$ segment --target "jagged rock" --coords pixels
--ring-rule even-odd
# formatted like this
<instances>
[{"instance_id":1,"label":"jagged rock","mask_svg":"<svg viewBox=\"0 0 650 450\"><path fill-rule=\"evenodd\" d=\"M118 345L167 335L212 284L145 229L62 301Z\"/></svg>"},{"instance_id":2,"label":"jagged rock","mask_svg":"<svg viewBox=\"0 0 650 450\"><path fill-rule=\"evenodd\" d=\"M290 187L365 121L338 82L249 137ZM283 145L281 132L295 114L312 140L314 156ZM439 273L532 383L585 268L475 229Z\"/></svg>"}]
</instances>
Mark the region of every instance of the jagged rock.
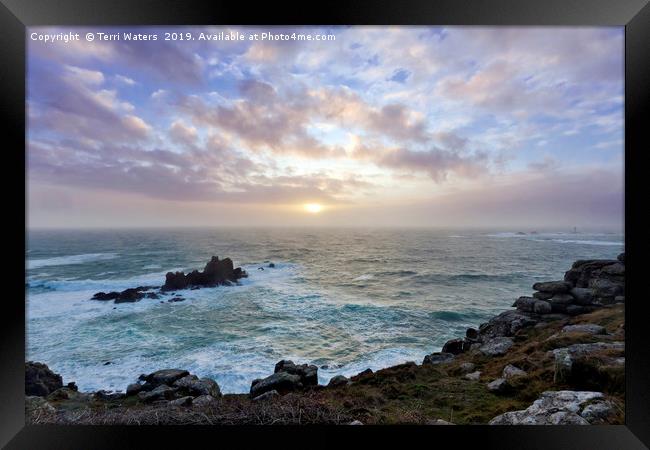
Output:
<instances>
[{"instance_id":1,"label":"jagged rock","mask_svg":"<svg viewBox=\"0 0 650 450\"><path fill-rule=\"evenodd\" d=\"M484 343L478 350L485 355L490 356L499 356L504 354L511 348L514 343L512 339L508 337L496 337Z\"/></svg>"},{"instance_id":2,"label":"jagged rock","mask_svg":"<svg viewBox=\"0 0 650 450\"><path fill-rule=\"evenodd\" d=\"M502 377L507 380L508 379L519 376L526 376L527 372L513 365L509 364L504 367L504 368L502 372Z\"/></svg>"},{"instance_id":3,"label":"jagged rock","mask_svg":"<svg viewBox=\"0 0 650 450\"><path fill-rule=\"evenodd\" d=\"M552 350L555 362L554 367L554 383L571 383L575 381L580 382L584 381L574 371L574 366L576 362L582 359L583 364L580 371L584 371L585 358L595 358L589 365L593 367L595 363L594 371L598 371L598 366L602 365L603 367L612 366L624 367L624 358L622 357L625 347L623 342L596 342L598 343L575 344L565 347ZM615 355L610 356L611 352Z\"/></svg>"},{"instance_id":4,"label":"jagged rock","mask_svg":"<svg viewBox=\"0 0 650 450\"><path fill-rule=\"evenodd\" d=\"M464 378L471 381L477 381L480 379L481 371L473 371L475 372L468 373L463 376L463 378Z\"/></svg>"},{"instance_id":5,"label":"jagged rock","mask_svg":"<svg viewBox=\"0 0 650 450\"><path fill-rule=\"evenodd\" d=\"M264 401L271 400L275 398L279 397L280 394L275 390L271 390L264 393L252 399L252 401Z\"/></svg>"},{"instance_id":6,"label":"jagged rock","mask_svg":"<svg viewBox=\"0 0 650 450\"><path fill-rule=\"evenodd\" d=\"M602 326L595 324L578 324L576 325L568 325L563 327L561 331L565 333L568 332L574 332L591 334L596 335L607 334L606 329Z\"/></svg>"},{"instance_id":7,"label":"jagged rock","mask_svg":"<svg viewBox=\"0 0 650 450\"><path fill-rule=\"evenodd\" d=\"M338 375L331 378L328 384L329 387L333 387L342 386L348 385L350 382L348 378L342 375Z\"/></svg>"},{"instance_id":8,"label":"jagged rock","mask_svg":"<svg viewBox=\"0 0 650 450\"><path fill-rule=\"evenodd\" d=\"M32 414L40 414L47 413L52 414L56 412L56 409L46 400L40 396L25 396L25 411Z\"/></svg>"},{"instance_id":9,"label":"jagged rock","mask_svg":"<svg viewBox=\"0 0 650 450\"><path fill-rule=\"evenodd\" d=\"M259 379L253 380L250 390L250 396L254 398L268 391L275 390L280 393L285 393L304 388L300 376L286 372L277 372L263 379Z\"/></svg>"},{"instance_id":10,"label":"jagged rock","mask_svg":"<svg viewBox=\"0 0 650 450\"><path fill-rule=\"evenodd\" d=\"M454 359L454 355L450 353L436 352L425 356L423 360L422 364L437 364L449 362Z\"/></svg>"},{"instance_id":11,"label":"jagged rock","mask_svg":"<svg viewBox=\"0 0 650 450\"><path fill-rule=\"evenodd\" d=\"M456 355L462 353L464 350L464 339L453 339L448 341L444 344L441 353L450 353Z\"/></svg>"},{"instance_id":12,"label":"jagged rock","mask_svg":"<svg viewBox=\"0 0 650 450\"><path fill-rule=\"evenodd\" d=\"M318 385L317 366L305 364L297 365L289 360L280 360L275 366L274 373L285 372L291 374L298 375L303 386L313 386Z\"/></svg>"},{"instance_id":13,"label":"jagged rock","mask_svg":"<svg viewBox=\"0 0 650 450\"><path fill-rule=\"evenodd\" d=\"M600 278L589 280L588 287L592 289L593 294L595 298L594 303L605 304L613 303L614 297L624 294L624 286L620 283L608 279Z\"/></svg>"},{"instance_id":14,"label":"jagged rock","mask_svg":"<svg viewBox=\"0 0 650 450\"><path fill-rule=\"evenodd\" d=\"M618 263L618 260L579 260L574 262L571 269L565 273L564 280L572 284L573 286L581 288L587 288L590 280L598 277L602 268L608 265Z\"/></svg>"},{"instance_id":15,"label":"jagged rock","mask_svg":"<svg viewBox=\"0 0 650 450\"><path fill-rule=\"evenodd\" d=\"M25 363L25 394L29 396L40 396L44 397L63 386L62 377L50 370L47 365L37 362L29 361Z\"/></svg>"},{"instance_id":16,"label":"jagged rock","mask_svg":"<svg viewBox=\"0 0 650 450\"><path fill-rule=\"evenodd\" d=\"M209 378L198 379L195 375L189 375L175 381L172 386L179 388L180 391L195 397L203 395L210 395L217 398L221 396L220 386L213 380Z\"/></svg>"},{"instance_id":17,"label":"jagged rock","mask_svg":"<svg viewBox=\"0 0 650 450\"><path fill-rule=\"evenodd\" d=\"M173 388L164 384L161 384L149 392L141 392L137 394L139 399L143 402L148 403L160 400L168 400L173 399L175 395L178 390L177 388Z\"/></svg>"},{"instance_id":18,"label":"jagged rock","mask_svg":"<svg viewBox=\"0 0 650 450\"><path fill-rule=\"evenodd\" d=\"M153 288L150 286L140 286L135 288L130 288L120 292L115 292L115 291L107 293L103 292L99 292L93 295L92 300L99 300L101 301L114 300L114 303L120 303L135 302L140 300L146 296L145 292Z\"/></svg>"},{"instance_id":19,"label":"jagged rock","mask_svg":"<svg viewBox=\"0 0 650 450\"><path fill-rule=\"evenodd\" d=\"M491 382L486 384L488 391L495 393L502 393L506 392L509 388L510 387L506 379L502 378L498 378Z\"/></svg>"},{"instance_id":20,"label":"jagged rock","mask_svg":"<svg viewBox=\"0 0 650 450\"><path fill-rule=\"evenodd\" d=\"M166 275L166 280L161 289L163 291L178 290L196 286L215 286L229 284L247 276L246 272L239 268L234 268L232 260L228 258L220 260L214 255L202 271L195 270L186 275L182 272L168 272Z\"/></svg>"},{"instance_id":21,"label":"jagged rock","mask_svg":"<svg viewBox=\"0 0 650 450\"><path fill-rule=\"evenodd\" d=\"M186 376L190 374L187 370L177 369L163 369L154 372L148 375L146 375L145 380L153 385L154 387L162 384L171 385L177 380Z\"/></svg>"},{"instance_id":22,"label":"jagged rock","mask_svg":"<svg viewBox=\"0 0 650 450\"><path fill-rule=\"evenodd\" d=\"M193 402L193 397L189 396L185 396L171 401L169 403L170 406L175 406L184 407L191 406Z\"/></svg>"},{"instance_id":23,"label":"jagged rock","mask_svg":"<svg viewBox=\"0 0 650 450\"><path fill-rule=\"evenodd\" d=\"M604 396L601 392L579 391L546 391L529 407L524 410L507 412L492 419L488 424L493 425L563 425L567 424L576 425L586 425L590 423L585 416L594 417L593 410L602 407L592 408L585 413L588 406L600 403L605 403Z\"/></svg>"},{"instance_id":24,"label":"jagged rock","mask_svg":"<svg viewBox=\"0 0 650 450\"><path fill-rule=\"evenodd\" d=\"M550 281L546 282L538 282L532 285L533 289L537 291L550 293L555 294L562 293L566 293L573 287L570 282L564 281Z\"/></svg>"},{"instance_id":25,"label":"jagged rock","mask_svg":"<svg viewBox=\"0 0 650 450\"><path fill-rule=\"evenodd\" d=\"M592 289L588 288L581 288L575 287L570 290L570 294L573 296L575 304L582 305L587 305L591 303L593 298L593 293Z\"/></svg>"}]
</instances>

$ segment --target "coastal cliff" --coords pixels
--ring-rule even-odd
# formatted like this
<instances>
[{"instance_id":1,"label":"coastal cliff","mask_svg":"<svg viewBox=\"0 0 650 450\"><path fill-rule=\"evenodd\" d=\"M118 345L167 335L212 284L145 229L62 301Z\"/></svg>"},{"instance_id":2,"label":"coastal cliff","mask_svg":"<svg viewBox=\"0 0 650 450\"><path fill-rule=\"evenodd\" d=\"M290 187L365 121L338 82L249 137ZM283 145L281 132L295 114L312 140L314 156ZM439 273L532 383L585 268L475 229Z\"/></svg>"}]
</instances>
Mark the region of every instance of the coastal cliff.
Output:
<instances>
[{"instance_id":1,"label":"coastal cliff","mask_svg":"<svg viewBox=\"0 0 650 450\"><path fill-rule=\"evenodd\" d=\"M28 423L85 424L378 424L402 423L427 424L619 424L624 422L625 348L624 342L625 258L623 253L617 259L576 261L561 280L534 283L532 296L518 297L512 308L473 328L468 328L464 336L448 341L440 351L426 355L421 364L409 362L374 372L368 369L352 377L336 376L326 386L318 385L317 366L284 360L277 363L272 374L262 379L252 380L249 394L222 394L216 382L174 367L138 376L123 392L79 392L73 381L64 386L63 379L42 363L26 362L26 414ZM174 283L178 275L168 274L167 281L177 289L188 287L191 283ZM228 274L234 270L230 262Z\"/></svg>"}]
</instances>

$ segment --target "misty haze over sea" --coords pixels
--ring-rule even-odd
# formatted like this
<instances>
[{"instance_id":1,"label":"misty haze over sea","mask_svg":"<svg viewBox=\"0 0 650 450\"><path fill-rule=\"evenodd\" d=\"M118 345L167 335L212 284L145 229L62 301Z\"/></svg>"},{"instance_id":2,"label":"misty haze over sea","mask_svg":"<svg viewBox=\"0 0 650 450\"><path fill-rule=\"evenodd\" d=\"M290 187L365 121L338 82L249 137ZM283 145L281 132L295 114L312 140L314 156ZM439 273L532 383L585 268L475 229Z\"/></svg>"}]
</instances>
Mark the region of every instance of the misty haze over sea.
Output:
<instances>
[{"instance_id":1,"label":"misty haze over sea","mask_svg":"<svg viewBox=\"0 0 650 450\"><path fill-rule=\"evenodd\" d=\"M410 360L420 363L424 355L440 349L446 340L464 334L466 327L474 327L510 306L517 297L528 293L533 282L560 278L576 259L613 258L624 249L624 236L617 232L531 232L476 230L402 229L267 228L251 229L30 230L28 237L27 266L27 359L43 362L66 380L75 380L81 391L101 389L123 390L140 374L168 367L184 368L197 375L215 378L224 393L247 392L253 379L268 375L280 358L319 365L319 382L324 383L336 374L352 375L369 367L374 370ZM230 258L250 274L240 285L177 291L186 301L167 304L168 297L121 304L89 300L95 292L120 290L141 285L162 286L167 271L201 269L212 255Z\"/></svg>"}]
</instances>

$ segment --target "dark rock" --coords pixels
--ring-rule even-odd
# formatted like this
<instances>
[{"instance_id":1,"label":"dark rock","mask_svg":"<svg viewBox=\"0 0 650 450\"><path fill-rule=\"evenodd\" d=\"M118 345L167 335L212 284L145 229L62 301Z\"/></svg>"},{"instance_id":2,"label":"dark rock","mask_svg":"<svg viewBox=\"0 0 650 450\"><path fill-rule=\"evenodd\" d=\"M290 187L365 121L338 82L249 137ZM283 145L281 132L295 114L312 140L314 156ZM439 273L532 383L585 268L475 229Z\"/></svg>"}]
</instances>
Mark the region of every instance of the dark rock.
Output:
<instances>
[{"instance_id":1,"label":"dark rock","mask_svg":"<svg viewBox=\"0 0 650 450\"><path fill-rule=\"evenodd\" d=\"M618 260L579 260L574 262L571 269L565 273L564 280L570 283L576 287L587 288L590 280L599 276L602 268L608 265L614 264L618 262Z\"/></svg>"},{"instance_id":2,"label":"dark rock","mask_svg":"<svg viewBox=\"0 0 650 450\"><path fill-rule=\"evenodd\" d=\"M547 292L534 292L533 295L533 297L539 300L550 300L554 295L553 293Z\"/></svg>"},{"instance_id":3,"label":"dark rock","mask_svg":"<svg viewBox=\"0 0 650 450\"><path fill-rule=\"evenodd\" d=\"M373 375L373 371L369 368L368 368L350 378L351 381L357 381L359 380L370 376Z\"/></svg>"},{"instance_id":4,"label":"dark rock","mask_svg":"<svg viewBox=\"0 0 650 450\"><path fill-rule=\"evenodd\" d=\"M215 399L216 398L209 395L204 395L197 397L195 397L192 403L195 406L203 407L208 406L216 406L219 402Z\"/></svg>"},{"instance_id":5,"label":"dark rock","mask_svg":"<svg viewBox=\"0 0 650 450\"><path fill-rule=\"evenodd\" d=\"M538 300L532 297L521 296L517 299L512 306L517 308L519 310L525 312L533 312L534 308L534 305Z\"/></svg>"},{"instance_id":6,"label":"dark rock","mask_svg":"<svg viewBox=\"0 0 650 450\"><path fill-rule=\"evenodd\" d=\"M539 321L523 311L506 311L492 318L486 323L480 325L479 330L479 340L484 341L495 337L506 336L513 336L518 330L533 326Z\"/></svg>"},{"instance_id":7,"label":"dark rock","mask_svg":"<svg viewBox=\"0 0 650 450\"><path fill-rule=\"evenodd\" d=\"M47 365L37 362L29 361L25 363L25 394L29 396L39 396L44 397L56 390L63 387L62 376L51 371Z\"/></svg>"},{"instance_id":8,"label":"dark rock","mask_svg":"<svg viewBox=\"0 0 650 450\"><path fill-rule=\"evenodd\" d=\"M274 373L285 372L299 376L304 387L305 386L313 386L318 385L317 366L305 364L299 365L294 364L293 361L287 360L282 360L275 364Z\"/></svg>"},{"instance_id":9,"label":"dark rock","mask_svg":"<svg viewBox=\"0 0 650 450\"><path fill-rule=\"evenodd\" d=\"M625 251L617 256L617 260L625 264Z\"/></svg>"},{"instance_id":10,"label":"dark rock","mask_svg":"<svg viewBox=\"0 0 650 450\"><path fill-rule=\"evenodd\" d=\"M193 397L189 396L185 396L171 401L169 403L170 406L183 407L188 407L192 405L193 401Z\"/></svg>"},{"instance_id":11,"label":"dark rock","mask_svg":"<svg viewBox=\"0 0 650 450\"><path fill-rule=\"evenodd\" d=\"M146 294L146 297L152 299L158 299L161 297L157 294L152 292Z\"/></svg>"},{"instance_id":12,"label":"dark rock","mask_svg":"<svg viewBox=\"0 0 650 450\"><path fill-rule=\"evenodd\" d=\"M115 299L115 303L135 302L144 298L145 294L139 290L142 288L130 288L121 292L119 296Z\"/></svg>"},{"instance_id":13,"label":"dark rock","mask_svg":"<svg viewBox=\"0 0 650 450\"><path fill-rule=\"evenodd\" d=\"M129 396L137 395L138 393L142 391L142 385L138 383L132 383L127 386L126 391L126 395Z\"/></svg>"},{"instance_id":14,"label":"dark rock","mask_svg":"<svg viewBox=\"0 0 650 450\"><path fill-rule=\"evenodd\" d=\"M432 364L432 365L450 362L454 359L454 355L450 353L436 352L425 356L423 360L422 364Z\"/></svg>"},{"instance_id":15,"label":"dark rock","mask_svg":"<svg viewBox=\"0 0 650 450\"><path fill-rule=\"evenodd\" d=\"M597 279L593 279L589 281L589 286L587 286L593 290L594 297L604 299L611 298L612 302L614 297L624 294L624 288L623 284L607 279L599 278ZM605 301L603 304L607 304Z\"/></svg>"},{"instance_id":16,"label":"dark rock","mask_svg":"<svg viewBox=\"0 0 650 450\"><path fill-rule=\"evenodd\" d=\"M113 291L108 293L103 292L99 292L93 295L92 300L98 300L103 301L114 300L118 298L120 294L121 293L117 292Z\"/></svg>"},{"instance_id":17,"label":"dark rock","mask_svg":"<svg viewBox=\"0 0 650 450\"><path fill-rule=\"evenodd\" d=\"M178 389L177 388L173 388L164 384L160 384L160 385L150 391L146 392L143 391L137 394L139 399L143 402L148 403L161 400L169 400L173 399Z\"/></svg>"},{"instance_id":18,"label":"dark rock","mask_svg":"<svg viewBox=\"0 0 650 450\"><path fill-rule=\"evenodd\" d=\"M567 305L573 303L575 300L573 296L569 294L555 294L551 297L550 302L553 304L560 304Z\"/></svg>"},{"instance_id":19,"label":"dark rock","mask_svg":"<svg viewBox=\"0 0 650 450\"><path fill-rule=\"evenodd\" d=\"M269 263L268 266L270 268L275 268L275 264L273 263Z\"/></svg>"},{"instance_id":20,"label":"dark rock","mask_svg":"<svg viewBox=\"0 0 650 450\"><path fill-rule=\"evenodd\" d=\"M181 297L173 297L173 298L168 300L168 303L179 302L185 301L185 298Z\"/></svg>"},{"instance_id":21,"label":"dark rock","mask_svg":"<svg viewBox=\"0 0 650 450\"><path fill-rule=\"evenodd\" d=\"M72 390L74 391L78 391L78 387L75 382L70 382L66 384L67 388Z\"/></svg>"},{"instance_id":22,"label":"dark rock","mask_svg":"<svg viewBox=\"0 0 650 450\"><path fill-rule=\"evenodd\" d=\"M590 288L581 288L575 287L570 290L570 294L573 296L575 304L582 305L586 305L591 303L593 298L593 290Z\"/></svg>"},{"instance_id":23,"label":"dark rock","mask_svg":"<svg viewBox=\"0 0 650 450\"><path fill-rule=\"evenodd\" d=\"M97 399L105 401L118 400L122 399L122 398L126 397L126 395L122 393L103 390L99 390L92 395Z\"/></svg>"},{"instance_id":24,"label":"dark rock","mask_svg":"<svg viewBox=\"0 0 650 450\"><path fill-rule=\"evenodd\" d=\"M162 369L154 372L146 376L145 380L155 386L162 385L160 384L172 385L175 381L188 375L190 375L188 371L180 369Z\"/></svg>"},{"instance_id":25,"label":"dark rock","mask_svg":"<svg viewBox=\"0 0 650 450\"><path fill-rule=\"evenodd\" d=\"M450 353L454 355L457 355L464 352L464 339L453 339L446 342L443 346L441 353Z\"/></svg>"},{"instance_id":26,"label":"dark rock","mask_svg":"<svg viewBox=\"0 0 650 450\"><path fill-rule=\"evenodd\" d=\"M568 325L563 327L561 331L564 333L569 332L588 333L586 334L600 335L607 334L606 329L602 326L595 324L578 324L576 325Z\"/></svg>"},{"instance_id":27,"label":"dark rock","mask_svg":"<svg viewBox=\"0 0 650 450\"><path fill-rule=\"evenodd\" d=\"M466 331L466 338L471 340L475 340L478 339L478 330L477 330L474 328L468 328Z\"/></svg>"},{"instance_id":28,"label":"dark rock","mask_svg":"<svg viewBox=\"0 0 650 450\"><path fill-rule=\"evenodd\" d=\"M252 399L252 401L257 401L255 402L262 401L267 401L279 397L280 394L276 390L272 390L264 393Z\"/></svg>"},{"instance_id":29,"label":"dark rock","mask_svg":"<svg viewBox=\"0 0 650 450\"><path fill-rule=\"evenodd\" d=\"M210 395L216 398L221 396L220 388L214 380L207 378L197 379L197 377L193 375L189 375L174 381L173 386L178 387L180 391L188 393L190 395L195 397L203 395Z\"/></svg>"},{"instance_id":30,"label":"dark rock","mask_svg":"<svg viewBox=\"0 0 650 450\"><path fill-rule=\"evenodd\" d=\"M348 385L350 382L348 378L342 375L338 375L331 378L328 384L328 387L335 387Z\"/></svg>"},{"instance_id":31,"label":"dark rock","mask_svg":"<svg viewBox=\"0 0 650 450\"><path fill-rule=\"evenodd\" d=\"M273 375L262 379L253 380L250 391L250 396L254 398L268 391L275 390L280 393L285 393L297 390L303 388L301 381L301 376L282 371L274 373Z\"/></svg>"},{"instance_id":32,"label":"dark rock","mask_svg":"<svg viewBox=\"0 0 650 450\"><path fill-rule=\"evenodd\" d=\"M615 297L614 298L614 303L625 303L625 296L620 295Z\"/></svg>"},{"instance_id":33,"label":"dark rock","mask_svg":"<svg viewBox=\"0 0 650 450\"><path fill-rule=\"evenodd\" d=\"M536 314L548 314L552 312L552 308L550 303L546 301L538 300L534 303L533 310Z\"/></svg>"},{"instance_id":34,"label":"dark rock","mask_svg":"<svg viewBox=\"0 0 650 450\"><path fill-rule=\"evenodd\" d=\"M566 293L573 287L570 282L562 281L551 281L547 282L538 282L532 285L533 289L537 291L546 292L554 294L561 293Z\"/></svg>"},{"instance_id":35,"label":"dark rock","mask_svg":"<svg viewBox=\"0 0 650 450\"><path fill-rule=\"evenodd\" d=\"M177 290L195 286L215 286L228 284L248 275L240 268L234 269L232 260L228 258L220 260L214 255L202 271L195 270L186 275L182 272L170 272L166 274L166 280L161 289L163 291Z\"/></svg>"},{"instance_id":36,"label":"dark rock","mask_svg":"<svg viewBox=\"0 0 650 450\"><path fill-rule=\"evenodd\" d=\"M625 347L623 342L596 342L598 343L574 344L563 348L559 348L552 350L555 362L554 369L554 383L562 383L579 384L584 383L585 379L584 374L575 371L576 360L589 361L596 371L599 367L610 366L615 366L624 367L624 349Z\"/></svg>"},{"instance_id":37,"label":"dark rock","mask_svg":"<svg viewBox=\"0 0 650 450\"><path fill-rule=\"evenodd\" d=\"M112 363L109 361L107 361L103 363L104 366L109 365Z\"/></svg>"},{"instance_id":38,"label":"dark rock","mask_svg":"<svg viewBox=\"0 0 650 450\"><path fill-rule=\"evenodd\" d=\"M566 313L571 316L574 316L586 313L587 309L583 306L577 305L568 305L566 308Z\"/></svg>"}]
</instances>

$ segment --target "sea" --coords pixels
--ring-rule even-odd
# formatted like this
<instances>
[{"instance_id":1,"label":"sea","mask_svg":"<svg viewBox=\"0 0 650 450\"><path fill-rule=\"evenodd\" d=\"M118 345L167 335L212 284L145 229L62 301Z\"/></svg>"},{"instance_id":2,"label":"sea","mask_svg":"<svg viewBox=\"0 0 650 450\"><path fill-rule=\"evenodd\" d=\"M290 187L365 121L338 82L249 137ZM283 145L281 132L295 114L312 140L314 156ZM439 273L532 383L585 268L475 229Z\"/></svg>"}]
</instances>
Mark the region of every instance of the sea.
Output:
<instances>
[{"instance_id":1,"label":"sea","mask_svg":"<svg viewBox=\"0 0 650 450\"><path fill-rule=\"evenodd\" d=\"M624 234L606 233L420 229L221 228L217 229L29 230L27 238L26 269L26 360L43 362L63 377L64 383L75 381L81 391L107 390L122 391L141 374L164 368L180 368L217 381L224 393L248 393L252 380L272 374L276 362L285 359L317 365L320 384L339 374L350 376L368 368L374 370L409 361L420 363L425 355L439 350L447 340L464 336L466 330L509 308L517 297L531 294L535 281L560 279L576 259L614 258L624 250ZM169 303L168 296L122 304L90 300L93 294L146 285L161 286L168 271L202 269L211 256L229 257L250 274L237 285L177 291L186 301Z\"/></svg>"}]
</instances>

